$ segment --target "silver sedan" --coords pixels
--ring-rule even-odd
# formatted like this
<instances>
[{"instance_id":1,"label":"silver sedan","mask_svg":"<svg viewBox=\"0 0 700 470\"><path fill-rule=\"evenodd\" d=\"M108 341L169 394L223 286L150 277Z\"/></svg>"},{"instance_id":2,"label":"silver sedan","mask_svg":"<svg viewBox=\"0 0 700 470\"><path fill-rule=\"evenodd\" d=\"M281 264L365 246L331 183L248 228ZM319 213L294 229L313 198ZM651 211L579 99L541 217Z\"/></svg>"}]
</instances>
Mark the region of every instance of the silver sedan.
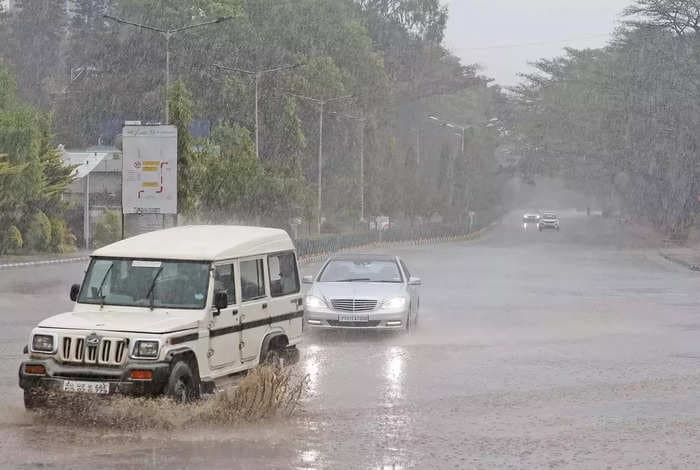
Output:
<instances>
[{"instance_id":1,"label":"silver sedan","mask_svg":"<svg viewBox=\"0 0 700 470\"><path fill-rule=\"evenodd\" d=\"M310 285L305 298L305 326L313 328L324 328L409 330L417 325L420 300L418 289L422 281L416 277L412 277L405 263L398 256L355 254L346 254L332 257L326 261L316 277L306 276L303 282Z\"/></svg>"}]
</instances>

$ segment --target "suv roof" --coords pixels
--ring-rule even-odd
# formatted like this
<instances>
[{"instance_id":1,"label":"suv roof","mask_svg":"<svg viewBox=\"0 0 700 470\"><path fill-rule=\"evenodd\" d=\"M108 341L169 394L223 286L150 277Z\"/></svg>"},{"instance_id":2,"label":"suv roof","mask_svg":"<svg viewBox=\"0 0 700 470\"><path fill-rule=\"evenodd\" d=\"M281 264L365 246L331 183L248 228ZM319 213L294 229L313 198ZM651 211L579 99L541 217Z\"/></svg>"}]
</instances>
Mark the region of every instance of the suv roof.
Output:
<instances>
[{"instance_id":1,"label":"suv roof","mask_svg":"<svg viewBox=\"0 0 700 470\"><path fill-rule=\"evenodd\" d=\"M293 250L294 246L289 236L284 230L258 227L210 225L195 225L178 227L146 233L120 241L96 250L92 255L98 257L109 257L213 261L250 256L259 254Z\"/></svg>"}]
</instances>

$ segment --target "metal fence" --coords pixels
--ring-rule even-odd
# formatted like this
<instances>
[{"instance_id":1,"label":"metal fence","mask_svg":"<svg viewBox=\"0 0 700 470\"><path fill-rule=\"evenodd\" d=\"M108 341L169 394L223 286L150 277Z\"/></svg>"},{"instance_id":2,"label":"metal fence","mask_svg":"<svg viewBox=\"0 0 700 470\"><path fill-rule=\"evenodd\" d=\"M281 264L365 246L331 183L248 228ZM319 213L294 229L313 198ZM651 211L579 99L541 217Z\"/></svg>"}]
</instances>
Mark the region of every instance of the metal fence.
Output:
<instances>
[{"instance_id":1,"label":"metal fence","mask_svg":"<svg viewBox=\"0 0 700 470\"><path fill-rule=\"evenodd\" d=\"M464 237L483 228L487 224L473 224L470 231L466 226L457 226L441 224L425 224L416 227L392 228L385 230L359 233L326 235L318 238L294 240L299 258L306 258L333 253L338 251L367 246L380 243L424 242L446 240Z\"/></svg>"}]
</instances>

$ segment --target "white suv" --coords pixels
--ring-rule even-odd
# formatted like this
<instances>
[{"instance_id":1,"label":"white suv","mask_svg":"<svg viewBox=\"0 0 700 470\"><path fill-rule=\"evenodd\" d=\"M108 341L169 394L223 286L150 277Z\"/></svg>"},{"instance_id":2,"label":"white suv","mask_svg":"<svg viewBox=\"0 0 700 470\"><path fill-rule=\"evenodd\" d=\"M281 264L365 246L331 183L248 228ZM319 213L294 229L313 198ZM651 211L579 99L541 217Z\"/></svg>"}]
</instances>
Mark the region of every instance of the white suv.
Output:
<instances>
[{"instance_id":1,"label":"white suv","mask_svg":"<svg viewBox=\"0 0 700 470\"><path fill-rule=\"evenodd\" d=\"M76 302L73 311L48 318L33 329L19 372L19 384L24 390L25 407L32 408L44 404L47 390L101 394L166 395L180 401L187 401L213 391L217 381L249 369L266 360L298 354L295 345L301 340L303 309L295 248L287 233L281 230L255 227L221 226L186 226L149 233L118 242L98 250L93 254L82 285L73 285L70 298Z\"/></svg>"}]
</instances>

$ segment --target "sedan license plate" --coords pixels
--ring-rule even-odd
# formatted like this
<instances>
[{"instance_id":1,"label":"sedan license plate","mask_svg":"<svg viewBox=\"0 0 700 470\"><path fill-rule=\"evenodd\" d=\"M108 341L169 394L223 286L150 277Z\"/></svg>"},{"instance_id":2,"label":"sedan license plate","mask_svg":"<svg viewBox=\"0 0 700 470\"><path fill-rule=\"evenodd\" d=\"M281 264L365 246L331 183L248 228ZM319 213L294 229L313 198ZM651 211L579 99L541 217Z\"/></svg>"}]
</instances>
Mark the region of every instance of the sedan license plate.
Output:
<instances>
[{"instance_id":1,"label":"sedan license plate","mask_svg":"<svg viewBox=\"0 0 700 470\"><path fill-rule=\"evenodd\" d=\"M74 381L69 380L65 380L63 383L63 391L66 392L89 393L94 394L109 394L109 383L103 382Z\"/></svg>"},{"instance_id":2,"label":"sedan license plate","mask_svg":"<svg viewBox=\"0 0 700 470\"><path fill-rule=\"evenodd\" d=\"M342 322L368 322L369 320L369 316L367 315L356 314L352 314L350 315L339 315L339 321Z\"/></svg>"}]
</instances>

